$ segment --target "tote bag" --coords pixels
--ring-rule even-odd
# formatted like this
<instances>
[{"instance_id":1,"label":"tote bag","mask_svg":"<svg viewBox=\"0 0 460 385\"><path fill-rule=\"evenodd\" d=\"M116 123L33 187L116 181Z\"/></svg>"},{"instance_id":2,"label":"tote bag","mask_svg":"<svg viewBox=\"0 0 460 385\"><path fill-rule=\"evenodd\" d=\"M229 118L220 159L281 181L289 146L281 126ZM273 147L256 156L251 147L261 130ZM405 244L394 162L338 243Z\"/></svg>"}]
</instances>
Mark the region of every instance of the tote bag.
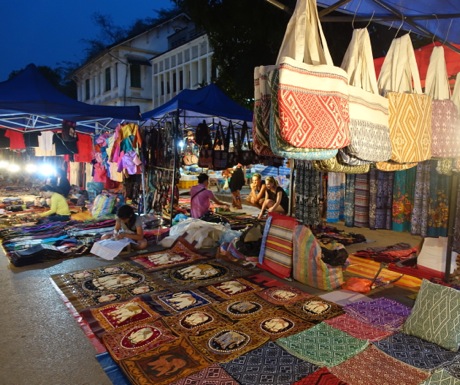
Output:
<instances>
[{"instance_id":1,"label":"tote bag","mask_svg":"<svg viewBox=\"0 0 460 385\"><path fill-rule=\"evenodd\" d=\"M229 146L228 137L225 136L221 122L219 122L216 130L216 134L213 146L212 156L213 170L225 170L228 166Z\"/></svg>"},{"instance_id":2,"label":"tote bag","mask_svg":"<svg viewBox=\"0 0 460 385\"><path fill-rule=\"evenodd\" d=\"M391 148L389 128L388 105L388 99L379 95L370 40L368 30L364 29L354 29L351 41L346 52L341 66L348 74L350 83L349 92L350 133L351 141L349 145L341 155L344 162L353 165L362 164L366 161L385 161L391 158Z\"/></svg>"},{"instance_id":3,"label":"tote bag","mask_svg":"<svg viewBox=\"0 0 460 385\"><path fill-rule=\"evenodd\" d=\"M443 46L435 46L430 57L425 86L425 92L433 98L432 105L432 156L442 158L453 158L460 157L460 121L459 112L455 104L451 99L448 76L445 59L444 50Z\"/></svg>"},{"instance_id":4,"label":"tote bag","mask_svg":"<svg viewBox=\"0 0 460 385\"><path fill-rule=\"evenodd\" d=\"M422 93L420 79L412 43L408 34L393 40L382 67L378 82L379 89L387 93L389 101L389 116L390 138L392 149L391 160L398 163L420 162L431 158L431 116L432 108L431 97Z\"/></svg>"},{"instance_id":5,"label":"tote bag","mask_svg":"<svg viewBox=\"0 0 460 385\"><path fill-rule=\"evenodd\" d=\"M334 65L320 24L315 0L298 0L292 17L289 22L278 57L279 69L279 85L277 94L279 113L279 133L282 140L292 146L300 148L329 149L337 149L345 147L350 143L349 122L349 105L348 75L344 70Z\"/></svg>"}]
</instances>

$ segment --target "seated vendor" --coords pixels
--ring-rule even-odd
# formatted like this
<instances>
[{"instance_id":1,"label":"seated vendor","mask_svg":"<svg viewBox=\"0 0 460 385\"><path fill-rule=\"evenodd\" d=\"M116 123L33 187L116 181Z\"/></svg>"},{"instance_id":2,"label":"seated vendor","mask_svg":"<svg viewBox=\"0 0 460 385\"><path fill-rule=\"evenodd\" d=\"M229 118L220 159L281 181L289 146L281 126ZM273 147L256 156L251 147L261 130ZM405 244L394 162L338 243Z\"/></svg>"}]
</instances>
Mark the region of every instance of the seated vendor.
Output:
<instances>
[{"instance_id":1,"label":"seated vendor","mask_svg":"<svg viewBox=\"0 0 460 385\"><path fill-rule=\"evenodd\" d=\"M209 180L209 176L205 173L201 173L198 177L198 185L193 186L190 191L191 201L191 218L201 218L208 214L210 210L211 201L218 205L223 207L227 210L229 210L229 206L215 197L213 192L208 189Z\"/></svg>"},{"instance_id":2,"label":"seated vendor","mask_svg":"<svg viewBox=\"0 0 460 385\"><path fill-rule=\"evenodd\" d=\"M139 250L147 248L148 243L144 236L144 234L141 217L135 214L134 209L128 205L123 205L117 209L117 217L115 227L113 233L105 234L100 239L112 239L116 240L128 238L136 242L133 244L134 249Z\"/></svg>"},{"instance_id":3,"label":"seated vendor","mask_svg":"<svg viewBox=\"0 0 460 385\"><path fill-rule=\"evenodd\" d=\"M251 191L247 198L247 202L252 205L257 206L255 207L261 208L263 203L265 199L266 190L266 186L265 182L262 178L261 174L255 173L252 177L250 187Z\"/></svg>"},{"instance_id":4,"label":"seated vendor","mask_svg":"<svg viewBox=\"0 0 460 385\"><path fill-rule=\"evenodd\" d=\"M60 221L69 221L71 213L68 205L66 199L62 195L58 193L49 185L45 185L40 191L45 199L51 199L49 204L50 208L49 210L39 214L39 217L45 218L49 221L57 222Z\"/></svg>"}]
</instances>

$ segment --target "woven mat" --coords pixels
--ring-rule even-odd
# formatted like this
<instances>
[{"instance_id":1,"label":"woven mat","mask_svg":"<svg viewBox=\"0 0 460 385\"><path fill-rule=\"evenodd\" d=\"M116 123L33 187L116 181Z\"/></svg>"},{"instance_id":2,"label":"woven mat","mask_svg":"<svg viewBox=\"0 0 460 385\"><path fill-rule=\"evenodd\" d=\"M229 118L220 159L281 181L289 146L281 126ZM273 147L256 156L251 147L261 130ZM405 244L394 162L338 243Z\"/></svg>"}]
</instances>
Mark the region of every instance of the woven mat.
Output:
<instances>
[{"instance_id":1,"label":"woven mat","mask_svg":"<svg viewBox=\"0 0 460 385\"><path fill-rule=\"evenodd\" d=\"M119 361L122 369L133 385L144 385L148 384L165 385L188 376L205 368L210 365L187 340L182 338L170 344L164 345L154 350L140 354L134 357Z\"/></svg>"},{"instance_id":2,"label":"woven mat","mask_svg":"<svg viewBox=\"0 0 460 385\"><path fill-rule=\"evenodd\" d=\"M337 316L343 314L343 311L341 306L316 296L312 296L310 297L285 306L286 310L296 315L309 322L318 323L323 321Z\"/></svg>"},{"instance_id":3,"label":"woven mat","mask_svg":"<svg viewBox=\"0 0 460 385\"><path fill-rule=\"evenodd\" d=\"M323 367L306 377L294 383L293 385L348 385L339 379L327 369L328 368Z\"/></svg>"},{"instance_id":4,"label":"woven mat","mask_svg":"<svg viewBox=\"0 0 460 385\"><path fill-rule=\"evenodd\" d=\"M445 364L444 366L445 368L450 374L458 379L460 379L460 355L456 355L458 356L450 362Z\"/></svg>"},{"instance_id":5,"label":"woven mat","mask_svg":"<svg viewBox=\"0 0 460 385\"><path fill-rule=\"evenodd\" d=\"M452 361L456 357L458 353L447 350L435 344L404 333L396 333L383 340L379 341L373 343L375 346L387 354L397 359L420 369L431 370Z\"/></svg>"},{"instance_id":6,"label":"woven mat","mask_svg":"<svg viewBox=\"0 0 460 385\"><path fill-rule=\"evenodd\" d=\"M152 310L141 298L137 297L127 301L114 303L99 307L83 310L80 314L90 327L94 334L100 338L106 331L109 331L119 327L129 325L135 322L150 322L159 319L160 315Z\"/></svg>"},{"instance_id":7,"label":"woven mat","mask_svg":"<svg viewBox=\"0 0 460 385\"><path fill-rule=\"evenodd\" d=\"M166 250L131 257L131 260L136 264L148 271L156 271L175 266L189 264L199 260L208 259L208 257L202 255L188 242L182 238L178 238L171 248Z\"/></svg>"},{"instance_id":8,"label":"woven mat","mask_svg":"<svg viewBox=\"0 0 460 385\"><path fill-rule=\"evenodd\" d=\"M288 337L279 339L275 342L292 354L300 358L320 366L334 366L339 364L359 353L368 346L368 342L353 337L346 333L332 327L323 322L307 330Z\"/></svg>"},{"instance_id":9,"label":"woven mat","mask_svg":"<svg viewBox=\"0 0 460 385\"><path fill-rule=\"evenodd\" d=\"M460 379L450 374L447 370L443 369L439 369L435 371L434 371L430 377L424 382L420 385L460 385Z\"/></svg>"},{"instance_id":10,"label":"woven mat","mask_svg":"<svg viewBox=\"0 0 460 385\"><path fill-rule=\"evenodd\" d=\"M367 323L361 321L347 314L343 314L339 316L325 321L323 321L331 326L343 331L357 338L365 340L374 341L378 341L388 337L395 332L377 328Z\"/></svg>"},{"instance_id":11,"label":"woven mat","mask_svg":"<svg viewBox=\"0 0 460 385\"><path fill-rule=\"evenodd\" d=\"M239 385L224 369L217 364L214 364L204 369L185 378L179 380L168 385Z\"/></svg>"},{"instance_id":12,"label":"woven mat","mask_svg":"<svg viewBox=\"0 0 460 385\"><path fill-rule=\"evenodd\" d=\"M336 376L351 385L394 385L398 384L411 385L419 385L429 376L428 372L417 369L393 358L380 351L374 346L370 345L367 349L346 361L336 366L328 369Z\"/></svg>"},{"instance_id":13,"label":"woven mat","mask_svg":"<svg viewBox=\"0 0 460 385\"><path fill-rule=\"evenodd\" d=\"M302 360L292 355L274 343L268 342L259 348L229 362L221 364L224 369L242 385L270 384L277 385L289 385L315 371L317 366Z\"/></svg>"},{"instance_id":14,"label":"woven mat","mask_svg":"<svg viewBox=\"0 0 460 385\"><path fill-rule=\"evenodd\" d=\"M296 288L288 286L282 286L280 287L271 287L264 290L258 293L259 296L272 303L277 305L281 305L292 304L300 300L312 297L312 295L302 291Z\"/></svg>"},{"instance_id":15,"label":"woven mat","mask_svg":"<svg viewBox=\"0 0 460 385\"><path fill-rule=\"evenodd\" d=\"M159 346L167 344L177 339L177 336L160 320L148 323L142 322L114 329L105 333L102 337L103 342L113 359L117 361L135 356L159 347Z\"/></svg>"},{"instance_id":16,"label":"woven mat","mask_svg":"<svg viewBox=\"0 0 460 385\"><path fill-rule=\"evenodd\" d=\"M89 270L84 270L51 276L58 287L75 308L78 311L91 307L103 304L111 303L128 299L143 293L154 293L162 291L164 288L151 278L149 274L127 262L112 265Z\"/></svg>"},{"instance_id":17,"label":"woven mat","mask_svg":"<svg viewBox=\"0 0 460 385\"><path fill-rule=\"evenodd\" d=\"M384 297L380 297L371 301L362 301L347 305L342 308L346 313L364 322L371 324L376 327L383 328L392 331L397 331L401 328L411 311L409 307L398 302Z\"/></svg>"},{"instance_id":18,"label":"woven mat","mask_svg":"<svg viewBox=\"0 0 460 385\"><path fill-rule=\"evenodd\" d=\"M269 340L268 338L260 334L255 330L244 325L237 323L229 327L218 328L199 336L190 336L189 338L192 344L210 361L222 363L230 361L252 350L257 348Z\"/></svg>"}]
</instances>

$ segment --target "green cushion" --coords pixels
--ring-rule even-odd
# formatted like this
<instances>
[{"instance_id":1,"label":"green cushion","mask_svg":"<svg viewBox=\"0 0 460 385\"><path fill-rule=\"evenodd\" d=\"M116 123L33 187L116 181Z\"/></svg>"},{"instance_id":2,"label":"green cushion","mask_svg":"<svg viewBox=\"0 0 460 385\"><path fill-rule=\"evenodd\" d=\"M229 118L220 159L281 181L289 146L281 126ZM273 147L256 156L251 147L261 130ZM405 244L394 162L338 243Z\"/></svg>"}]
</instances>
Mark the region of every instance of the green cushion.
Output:
<instances>
[{"instance_id":1,"label":"green cushion","mask_svg":"<svg viewBox=\"0 0 460 385\"><path fill-rule=\"evenodd\" d=\"M452 288L432 283L423 279L413 310L403 326L403 331L408 334L412 335L437 344L442 347L454 351L458 351L460 340L460 292Z\"/></svg>"}]
</instances>

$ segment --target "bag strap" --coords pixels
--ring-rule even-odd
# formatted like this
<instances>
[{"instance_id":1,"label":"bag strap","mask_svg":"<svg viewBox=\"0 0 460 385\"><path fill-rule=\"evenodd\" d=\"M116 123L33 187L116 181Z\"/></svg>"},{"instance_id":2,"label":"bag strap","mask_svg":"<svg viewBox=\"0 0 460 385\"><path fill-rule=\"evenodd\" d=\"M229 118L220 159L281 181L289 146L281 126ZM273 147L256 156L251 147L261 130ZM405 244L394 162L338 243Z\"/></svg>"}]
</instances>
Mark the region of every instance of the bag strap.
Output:
<instances>
[{"instance_id":1,"label":"bag strap","mask_svg":"<svg viewBox=\"0 0 460 385\"><path fill-rule=\"evenodd\" d=\"M191 202L193 199L193 197L194 199L197 195L206 190L206 188L204 188L202 189L196 193L192 196L191 197Z\"/></svg>"},{"instance_id":2,"label":"bag strap","mask_svg":"<svg viewBox=\"0 0 460 385\"><path fill-rule=\"evenodd\" d=\"M425 93L433 97L433 99L442 100L450 99L450 91L447 68L446 65L444 50L443 46L435 46L432 51L426 77L425 88Z\"/></svg>"}]
</instances>

